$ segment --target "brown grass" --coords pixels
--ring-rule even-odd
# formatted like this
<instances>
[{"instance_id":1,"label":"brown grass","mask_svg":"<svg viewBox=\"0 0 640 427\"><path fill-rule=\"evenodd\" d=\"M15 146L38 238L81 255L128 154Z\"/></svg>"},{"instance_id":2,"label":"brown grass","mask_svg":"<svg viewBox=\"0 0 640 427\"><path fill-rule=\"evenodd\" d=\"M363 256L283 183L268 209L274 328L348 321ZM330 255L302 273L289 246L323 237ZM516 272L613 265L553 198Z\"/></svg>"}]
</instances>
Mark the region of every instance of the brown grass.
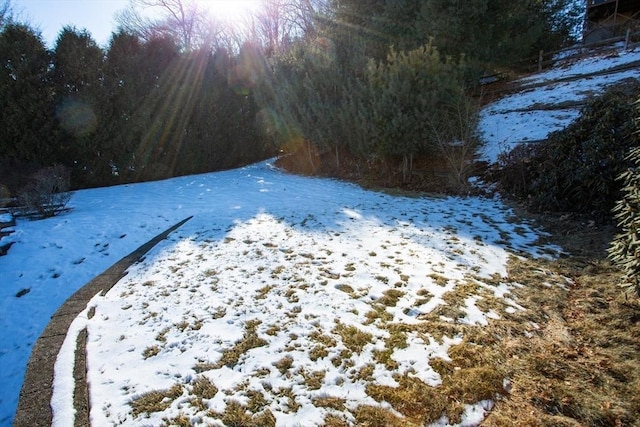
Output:
<instances>
[{"instance_id":1,"label":"brown grass","mask_svg":"<svg viewBox=\"0 0 640 427\"><path fill-rule=\"evenodd\" d=\"M301 373L302 376L307 389L312 390L317 390L321 388L323 384L326 373L324 370L320 371L316 371L308 372L304 369Z\"/></svg>"},{"instance_id":2,"label":"brown grass","mask_svg":"<svg viewBox=\"0 0 640 427\"><path fill-rule=\"evenodd\" d=\"M640 426L640 300L625 296L617 285L620 275L606 260L605 249L612 234L610 228L583 233L583 227L564 223L560 227L565 233L557 235L560 246L578 254L553 261L512 257L508 266L508 277L483 279L486 284L517 283L510 296L526 309L510 314L503 310L506 306L473 278L459 284L444 297L448 305L420 318L425 322L419 325L388 325L391 335L386 341L386 350L374 352L377 363L385 364L391 357L393 348L401 348L407 332L413 331L426 340L463 335L463 342L450 348L448 355L451 360L432 359L429 364L441 375L442 385L431 387L410 376L397 377L398 388L369 383L366 391L379 402L386 402L406 417L405 423L433 422L444 414L453 422L459 422L464 404L492 398L497 404L483 424L489 426L509 426L513 425L534 426ZM461 303L471 295L479 295L478 308L497 311L502 318L490 321L489 326L470 326L455 323ZM443 321L438 317L449 313L454 322ZM367 316L372 320L378 317L373 312Z\"/></svg>"},{"instance_id":3,"label":"brown grass","mask_svg":"<svg viewBox=\"0 0 640 427\"><path fill-rule=\"evenodd\" d=\"M386 310L386 306L379 304L374 304L369 312L365 313L365 317L368 319L365 322L366 325L373 324L378 318L382 322L388 322L393 320L393 315Z\"/></svg>"},{"instance_id":4,"label":"brown grass","mask_svg":"<svg viewBox=\"0 0 640 427\"><path fill-rule=\"evenodd\" d=\"M161 350L158 346L154 345L146 348L145 349L142 354L144 359L149 359L147 358L153 357L159 354Z\"/></svg>"},{"instance_id":5,"label":"brown grass","mask_svg":"<svg viewBox=\"0 0 640 427\"><path fill-rule=\"evenodd\" d=\"M358 426L377 427L407 427L413 425L407 423L407 420L404 420L398 417L390 411L381 407L366 405L359 405L354 412L355 419Z\"/></svg>"},{"instance_id":6,"label":"brown grass","mask_svg":"<svg viewBox=\"0 0 640 427\"><path fill-rule=\"evenodd\" d=\"M196 396L202 399L212 399L218 393L218 388L206 377L202 376L197 378L193 383L193 388L192 393Z\"/></svg>"},{"instance_id":7,"label":"brown grass","mask_svg":"<svg viewBox=\"0 0 640 427\"><path fill-rule=\"evenodd\" d=\"M395 289L389 289L383 292L383 296L376 301L376 302L385 306L391 307L395 307L400 298L404 296L405 292Z\"/></svg>"},{"instance_id":8,"label":"brown grass","mask_svg":"<svg viewBox=\"0 0 640 427\"><path fill-rule=\"evenodd\" d=\"M333 409L339 411L345 411L345 405L346 399L330 396L320 396L312 399L312 401L314 406L319 407Z\"/></svg>"},{"instance_id":9,"label":"brown grass","mask_svg":"<svg viewBox=\"0 0 640 427\"><path fill-rule=\"evenodd\" d=\"M177 384L167 390L162 390L147 392L132 399L130 403L133 417L136 417L143 413L149 414L155 412L162 412L169 408L171 404L174 400L182 395L183 390L180 385Z\"/></svg>"},{"instance_id":10,"label":"brown grass","mask_svg":"<svg viewBox=\"0 0 640 427\"><path fill-rule=\"evenodd\" d=\"M275 362L274 366L279 370L282 375L286 375L284 374L292 367L293 363L293 359L291 356L287 355L280 359L279 361Z\"/></svg>"},{"instance_id":11,"label":"brown grass","mask_svg":"<svg viewBox=\"0 0 640 427\"><path fill-rule=\"evenodd\" d=\"M283 397L287 399L286 406L289 412L296 412L300 409L301 405L296 401L296 396L291 388L284 388L277 391L275 395L279 397Z\"/></svg>"},{"instance_id":12,"label":"brown grass","mask_svg":"<svg viewBox=\"0 0 640 427\"><path fill-rule=\"evenodd\" d=\"M366 389L367 394L379 402L386 401L396 410L413 422L418 423L422 420L428 422L432 422L440 418L447 405L447 396L443 396L436 388L427 385L416 378L405 375L395 379L399 382L399 387L393 387L374 384L369 384Z\"/></svg>"},{"instance_id":13,"label":"brown grass","mask_svg":"<svg viewBox=\"0 0 640 427\"><path fill-rule=\"evenodd\" d=\"M343 418L333 414L329 414L325 417L324 422L325 423L321 425L324 427L349 427L352 425L349 423Z\"/></svg>"},{"instance_id":14,"label":"brown grass","mask_svg":"<svg viewBox=\"0 0 640 427\"><path fill-rule=\"evenodd\" d=\"M337 322L333 332L341 336L343 344L351 351L355 353L360 353L365 346L370 343L373 337L370 333L364 332L353 326L347 326Z\"/></svg>"},{"instance_id":15,"label":"brown grass","mask_svg":"<svg viewBox=\"0 0 640 427\"><path fill-rule=\"evenodd\" d=\"M350 378L366 383L366 392L382 405L347 408L345 400L329 396L313 398L313 404L329 411L324 420L325 426L406 426L430 424L445 414L452 423L460 422L464 405L490 398L495 402L494 408L484 421L482 426L621 426L640 427L640 300L625 295L617 285L621 273L606 262L606 247L614 232L609 227L585 228L584 224L566 220L542 218L556 243L572 254L555 260L532 259L521 256L510 258L507 277L469 277L443 296L446 304L426 315L420 316L420 324L392 324L391 308L402 295L402 291L392 290L372 304L365 323L376 322L390 334L384 341L385 348L373 350L374 359L357 370L352 357L376 339L362 329L337 322L332 332L316 330L310 334L309 354L313 361L326 357L341 341L345 348L330 361ZM392 371L399 367L393 358L394 350L406 347L409 336L428 341L461 336L462 342L449 348L448 359L430 359L429 364L443 379L439 387L428 386L410 373L395 376L397 387L376 384L374 370L384 367ZM259 412L269 405L263 394L246 392L250 402L245 406L231 400L224 413L215 416L227 425L275 425L275 420L269 411ZM232 367L247 350L266 343L257 334L258 321L247 324L244 338L226 352L217 364L203 362L194 367L199 373L225 365ZM131 403L133 415L164 410L184 391L179 385L169 390L149 393L135 398ZM478 296L477 307L484 311L494 310L501 318L490 320L488 326L465 325L455 322L463 313L464 299ZM293 358L285 356L274 365L284 376L301 375L305 386L312 390L320 388L324 379L324 371L307 371L293 366ZM526 309L510 313L504 310L508 305L494 297L490 287L501 283L511 284L510 298ZM216 386L199 376L192 384L195 400L210 399L217 393ZM300 409L292 388L272 390L289 413ZM432 275L431 279L443 286L450 282L442 276ZM160 348L148 348L146 356L152 357ZM441 315L448 315L453 321L442 320ZM388 403L397 413L384 409ZM418 296L430 297L425 289ZM264 287L258 297L271 289ZM291 287L290 297L296 294Z\"/></svg>"},{"instance_id":16,"label":"brown grass","mask_svg":"<svg viewBox=\"0 0 640 427\"><path fill-rule=\"evenodd\" d=\"M484 424L488 426L508 426L516 418L522 426L640 426L640 307L640 300L626 297L617 285L621 273L613 268L606 260L606 248L614 232L609 226L587 227L580 222L548 218L541 218L549 230L555 231L554 240L573 255L552 261L511 260L509 272L511 280L527 285L514 291L518 302L529 309L527 313L517 313L510 319L519 322L508 329L504 324L502 330L495 329L496 342L490 345L499 353L512 388L508 398L500 400ZM516 326L531 321L538 323L539 329L525 334L524 329Z\"/></svg>"},{"instance_id":17,"label":"brown grass","mask_svg":"<svg viewBox=\"0 0 640 427\"><path fill-rule=\"evenodd\" d=\"M245 332L242 340L238 341L234 346L224 351L222 356L216 365L216 368L220 368L224 366L230 367L234 367L242 356L248 351L255 348L267 345L269 343L258 336L256 330L261 321L251 320L246 323Z\"/></svg>"},{"instance_id":18,"label":"brown grass","mask_svg":"<svg viewBox=\"0 0 640 427\"><path fill-rule=\"evenodd\" d=\"M268 427L275 426L275 418L271 412L267 410L258 414L252 414L249 409L238 402L232 400L227 403L224 413L220 414L211 413L210 416L220 419L226 427Z\"/></svg>"},{"instance_id":19,"label":"brown grass","mask_svg":"<svg viewBox=\"0 0 640 427\"><path fill-rule=\"evenodd\" d=\"M173 418L163 418L163 422L162 427L191 427L192 423L191 422L190 417L180 414Z\"/></svg>"}]
</instances>

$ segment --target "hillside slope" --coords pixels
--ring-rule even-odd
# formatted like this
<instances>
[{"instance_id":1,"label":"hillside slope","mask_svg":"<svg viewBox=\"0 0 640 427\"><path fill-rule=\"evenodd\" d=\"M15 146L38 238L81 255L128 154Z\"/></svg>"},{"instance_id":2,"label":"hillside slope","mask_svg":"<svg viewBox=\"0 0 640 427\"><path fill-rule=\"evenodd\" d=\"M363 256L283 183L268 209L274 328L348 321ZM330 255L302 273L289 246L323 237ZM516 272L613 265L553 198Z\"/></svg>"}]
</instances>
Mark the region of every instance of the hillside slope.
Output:
<instances>
[{"instance_id":1,"label":"hillside slope","mask_svg":"<svg viewBox=\"0 0 640 427\"><path fill-rule=\"evenodd\" d=\"M560 61L550 70L521 78L514 82L513 88L516 92L508 93L499 100L488 105L481 111L480 132L486 144L480 152L481 159L492 163L496 162L500 153L511 150L515 144L541 141L550 133L564 128L579 115L580 109L586 100L598 94L606 87L628 78L640 79L640 48L626 50L622 48L602 54L595 52L594 56L572 61Z\"/></svg>"}]
</instances>

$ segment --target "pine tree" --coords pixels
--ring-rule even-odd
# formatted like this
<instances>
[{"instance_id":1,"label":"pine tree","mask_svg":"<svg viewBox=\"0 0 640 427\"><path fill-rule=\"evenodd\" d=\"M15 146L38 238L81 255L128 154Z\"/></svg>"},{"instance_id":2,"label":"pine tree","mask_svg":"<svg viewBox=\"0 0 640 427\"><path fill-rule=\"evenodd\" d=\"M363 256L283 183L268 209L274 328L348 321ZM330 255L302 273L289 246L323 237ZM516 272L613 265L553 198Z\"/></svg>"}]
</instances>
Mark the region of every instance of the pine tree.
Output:
<instances>
[{"instance_id":1,"label":"pine tree","mask_svg":"<svg viewBox=\"0 0 640 427\"><path fill-rule=\"evenodd\" d=\"M49 55L40 36L26 25L10 23L3 28L0 34L0 156L43 165L54 163L57 155L53 141L53 102L49 71Z\"/></svg>"},{"instance_id":2,"label":"pine tree","mask_svg":"<svg viewBox=\"0 0 640 427\"><path fill-rule=\"evenodd\" d=\"M459 104L458 100L464 97L460 65L447 58L442 58L437 48L430 43L422 47L406 52L396 52L393 48L386 61L377 63L371 60L368 71L369 81L369 90L373 98L372 104L374 133L378 151L385 155L401 157L403 178L407 179L412 170L414 158L419 155L433 156L438 154L437 137L434 133L434 129L441 128L443 123L449 121L449 106Z\"/></svg>"},{"instance_id":3,"label":"pine tree","mask_svg":"<svg viewBox=\"0 0 640 427\"><path fill-rule=\"evenodd\" d=\"M94 185L100 183L109 172L108 160L103 157L100 136L97 132L99 124L105 119L102 114L102 110L107 103L107 99L103 84L103 67L104 55L102 51L86 30L81 31L71 27L65 27L58 36L53 54L53 81L55 90L56 110L56 117L60 126L59 145L60 152L74 168L74 182Z\"/></svg>"},{"instance_id":4,"label":"pine tree","mask_svg":"<svg viewBox=\"0 0 640 427\"><path fill-rule=\"evenodd\" d=\"M422 2L415 24L415 38L434 37L436 44L444 54L456 56L464 54L471 61L486 65L510 65L537 53L540 49L547 50L557 49L564 43L571 40L572 31L578 24L581 16L578 12L576 2L572 0L528 0L524 1L498 0L453 1L447 0L427 0Z\"/></svg>"},{"instance_id":5,"label":"pine tree","mask_svg":"<svg viewBox=\"0 0 640 427\"><path fill-rule=\"evenodd\" d=\"M620 231L615 238L610 247L609 254L610 259L624 271L623 286L640 297L640 148L636 147L631 152L628 158L635 166L621 174L619 179L624 183L622 199L615 205L614 212Z\"/></svg>"}]
</instances>

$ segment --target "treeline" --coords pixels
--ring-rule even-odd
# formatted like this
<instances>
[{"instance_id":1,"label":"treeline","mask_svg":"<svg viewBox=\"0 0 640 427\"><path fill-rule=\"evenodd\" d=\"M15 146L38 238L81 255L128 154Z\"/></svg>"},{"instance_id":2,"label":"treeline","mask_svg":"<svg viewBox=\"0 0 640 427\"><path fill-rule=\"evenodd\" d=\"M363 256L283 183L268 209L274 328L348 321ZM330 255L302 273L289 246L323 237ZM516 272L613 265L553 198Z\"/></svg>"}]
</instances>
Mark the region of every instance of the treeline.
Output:
<instances>
[{"instance_id":1,"label":"treeline","mask_svg":"<svg viewBox=\"0 0 640 427\"><path fill-rule=\"evenodd\" d=\"M278 83L268 102L279 114L280 142L292 144L301 155L286 164L298 170L371 180L376 184L417 186L431 190L464 190L477 144L478 101L468 94L475 91L483 74L509 70L507 66L542 50L550 50L571 42L581 15L579 5L571 0L524 1L486 0L467 2L444 0L411 1L407 0L341 0L331 2L330 14L321 19L313 38L300 39L274 56L271 77Z\"/></svg>"},{"instance_id":2,"label":"treeline","mask_svg":"<svg viewBox=\"0 0 640 427\"><path fill-rule=\"evenodd\" d=\"M38 33L28 25L4 18L0 34L0 183L16 192L28 172L57 163L70 167L75 187L97 186L212 171L256 161L281 151L302 153L307 169L345 175L375 174L383 167L407 180L419 162L444 163L463 181L468 158L476 142L475 128L477 112L468 93L481 74L543 49L549 50L571 40L571 32L578 16L571 0L524 1L488 0L470 2L389 0L265 0L265 8L243 27L223 28L203 17L189 0L159 1L168 18L155 22L139 20L134 7L120 17L120 28L103 51L86 31L64 27L51 51L47 49ZM189 12L178 15L172 7Z\"/></svg>"},{"instance_id":3,"label":"treeline","mask_svg":"<svg viewBox=\"0 0 640 427\"><path fill-rule=\"evenodd\" d=\"M259 107L238 70L238 58L224 51L198 50L182 53L172 39L162 37L143 42L136 36L123 33L114 35L106 52L102 51L88 33L71 28L62 29L52 52L47 51L40 37L24 24L8 24L0 34L0 53L4 67L0 79L0 149L3 172L16 171L19 178L23 171L58 163L71 167L74 185L82 187L161 178L228 168L263 158L273 152L258 135L255 123Z\"/></svg>"}]
</instances>

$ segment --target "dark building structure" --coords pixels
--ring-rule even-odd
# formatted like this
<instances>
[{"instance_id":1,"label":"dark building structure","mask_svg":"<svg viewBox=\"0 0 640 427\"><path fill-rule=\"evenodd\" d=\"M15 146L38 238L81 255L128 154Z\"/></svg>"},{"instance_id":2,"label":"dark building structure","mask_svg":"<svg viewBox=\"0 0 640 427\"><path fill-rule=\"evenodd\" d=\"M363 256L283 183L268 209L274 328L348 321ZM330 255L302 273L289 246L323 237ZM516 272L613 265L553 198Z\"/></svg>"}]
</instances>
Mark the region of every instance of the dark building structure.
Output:
<instances>
[{"instance_id":1,"label":"dark building structure","mask_svg":"<svg viewBox=\"0 0 640 427\"><path fill-rule=\"evenodd\" d=\"M628 27L633 31L640 30L640 0L587 0L586 15L583 40L588 43L626 34Z\"/></svg>"}]
</instances>

